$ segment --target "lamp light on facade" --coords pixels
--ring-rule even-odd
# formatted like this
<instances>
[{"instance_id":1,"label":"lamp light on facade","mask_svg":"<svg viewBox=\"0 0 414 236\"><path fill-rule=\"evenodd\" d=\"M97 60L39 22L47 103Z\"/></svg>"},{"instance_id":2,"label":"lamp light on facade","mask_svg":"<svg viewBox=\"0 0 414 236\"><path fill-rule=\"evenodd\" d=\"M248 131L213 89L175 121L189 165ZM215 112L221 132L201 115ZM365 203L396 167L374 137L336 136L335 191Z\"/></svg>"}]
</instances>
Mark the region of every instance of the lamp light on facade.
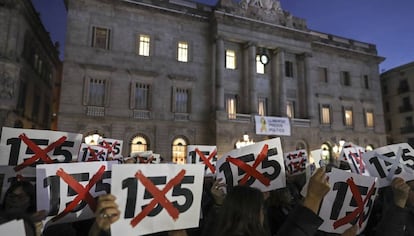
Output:
<instances>
[{"instance_id":1,"label":"lamp light on facade","mask_svg":"<svg viewBox=\"0 0 414 236\"><path fill-rule=\"evenodd\" d=\"M255 142L249 138L249 136L246 132L243 136L242 140L237 141L236 144L236 148L238 149L242 147L254 144Z\"/></svg>"}]
</instances>

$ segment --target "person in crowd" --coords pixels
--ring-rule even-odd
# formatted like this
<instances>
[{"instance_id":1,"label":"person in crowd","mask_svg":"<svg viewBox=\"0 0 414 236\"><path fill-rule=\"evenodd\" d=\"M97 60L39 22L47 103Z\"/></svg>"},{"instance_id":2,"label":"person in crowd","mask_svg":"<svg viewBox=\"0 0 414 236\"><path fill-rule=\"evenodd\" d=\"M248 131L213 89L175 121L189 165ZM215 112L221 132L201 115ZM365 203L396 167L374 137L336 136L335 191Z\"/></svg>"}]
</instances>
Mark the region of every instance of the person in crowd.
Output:
<instances>
[{"instance_id":1,"label":"person in crowd","mask_svg":"<svg viewBox=\"0 0 414 236\"><path fill-rule=\"evenodd\" d=\"M98 199L97 206L95 213L95 220L89 231L89 236L110 236L111 234L110 228L113 223L120 219L120 211L118 206L115 201L116 197L111 194L101 195ZM173 231L163 232L150 235L175 236L187 236L186 230L174 230Z\"/></svg>"},{"instance_id":2,"label":"person in crowd","mask_svg":"<svg viewBox=\"0 0 414 236\"><path fill-rule=\"evenodd\" d=\"M414 201L414 194L412 190L414 186L414 181L405 182L402 178L397 177L392 180L390 187L383 188L379 198L375 204L381 213L379 215L381 216L379 220L374 218L372 220L371 226L367 228L366 236L384 236L388 235L403 236L410 236L414 235L414 227L412 223L414 220L413 207Z\"/></svg>"},{"instance_id":3,"label":"person in crowd","mask_svg":"<svg viewBox=\"0 0 414 236\"><path fill-rule=\"evenodd\" d=\"M4 223L16 219L23 219L25 223L26 235L34 235L41 236L41 231L43 226L42 221L46 215L45 211L36 212L36 195L35 186L28 181L22 180L15 180L6 191L4 197L3 202L1 206L0 223Z\"/></svg>"}]
</instances>

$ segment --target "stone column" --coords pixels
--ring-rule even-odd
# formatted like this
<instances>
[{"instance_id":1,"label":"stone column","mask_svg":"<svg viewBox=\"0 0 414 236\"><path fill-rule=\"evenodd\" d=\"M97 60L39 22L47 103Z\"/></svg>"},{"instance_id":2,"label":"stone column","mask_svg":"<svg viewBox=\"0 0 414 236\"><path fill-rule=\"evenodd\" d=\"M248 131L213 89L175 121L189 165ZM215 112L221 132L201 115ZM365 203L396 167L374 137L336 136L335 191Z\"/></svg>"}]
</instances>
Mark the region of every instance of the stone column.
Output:
<instances>
[{"instance_id":1,"label":"stone column","mask_svg":"<svg viewBox=\"0 0 414 236\"><path fill-rule=\"evenodd\" d=\"M248 51L247 55L248 59L248 89L249 109L247 113L250 114L257 114L258 112L258 102L256 84L256 45L252 43L249 43Z\"/></svg>"},{"instance_id":2,"label":"stone column","mask_svg":"<svg viewBox=\"0 0 414 236\"><path fill-rule=\"evenodd\" d=\"M311 99L308 99L308 80L310 75L309 74L309 60L310 54L304 53L296 56L298 63L298 96L298 105L299 113L298 111L299 118L308 118L309 115L308 112L310 105Z\"/></svg>"},{"instance_id":3,"label":"stone column","mask_svg":"<svg viewBox=\"0 0 414 236\"><path fill-rule=\"evenodd\" d=\"M215 67L216 69L216 73L215 100L216 110L219 111L224 111L225 107L224 106L225 101L224 100L224 92L223 77L224 63L225 59L224 46L224 42L222 38L218 37L216 40L216 63Z\"/></svg>"},{"instance_id":4,"label":"stone column","mask_svg":"<svg viewBox=\"0 0 414 236\"><path fill-rule=\"evenodd\" d=\"M286 114L283 110L285 107L284 83L285 69L284 65L285 61L284 51L282 48L278 48L273 51L272 55L271 66L271 73L272 77L271 81L272 90L271 88L272 100L272 116L280 116Z\"/></svg>"}]
</instances>

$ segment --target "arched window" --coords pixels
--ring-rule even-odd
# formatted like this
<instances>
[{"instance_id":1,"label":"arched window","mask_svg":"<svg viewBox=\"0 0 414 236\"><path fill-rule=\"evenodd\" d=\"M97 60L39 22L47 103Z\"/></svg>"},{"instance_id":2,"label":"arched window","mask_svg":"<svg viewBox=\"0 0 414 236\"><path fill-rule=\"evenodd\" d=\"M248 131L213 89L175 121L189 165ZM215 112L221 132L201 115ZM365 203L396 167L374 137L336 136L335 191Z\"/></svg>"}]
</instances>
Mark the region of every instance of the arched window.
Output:
<instances>
[{"instance_id":1,"label":"arched window","mask_svg":"<svg viewBox=\"0 0 414 236\"><path fill-rule=\"evenodd\" d=\"M177 138L173 140L172 149L172 162L179 164L185 164L186 162L187 143L183 138Z\"/></svg>"},{"instance_id":2,"label":"arched window","mask_svg":"<svg viewBox=\"0 0 414 236\"><path fill-rule=\"evenodd\" d=\"M321 158L324 162L326 164L330 163L331 157L331 146L327 143L323 143L321 146Z\"/></svg>"},{"instance_id":3,"label":"arched window","mask_svg":"<svg viewBox=\"0 0 414 236\"><path fill-rule=\"evenodd\" d=\"M131 142L131 153L136 152L140 152L149 150L148 149L148 143L146 138L142 136L138 135L133 138Z\"/></svg>"}]
</instances>

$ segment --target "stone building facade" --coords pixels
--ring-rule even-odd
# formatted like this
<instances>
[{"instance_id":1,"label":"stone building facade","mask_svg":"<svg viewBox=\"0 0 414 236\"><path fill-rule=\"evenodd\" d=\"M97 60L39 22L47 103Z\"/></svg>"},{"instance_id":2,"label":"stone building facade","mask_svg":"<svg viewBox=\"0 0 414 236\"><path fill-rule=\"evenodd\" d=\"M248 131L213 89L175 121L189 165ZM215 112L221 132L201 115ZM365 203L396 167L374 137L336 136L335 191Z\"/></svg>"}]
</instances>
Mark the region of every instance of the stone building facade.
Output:
<instances>
[{"instance_id":1,"label":"stone building facade","mask_svg":"<svg viewBox=\"0 0 414 236\"><path fill-rule=\"evenodd\" d=\"M59 92L57 84L60 80L61 76L62 64L58 56L58 48L52 43L48 33L43 26L38 14L35 10L30 0L0 0L0 42L0 123L2 126L24 128L47 129L57 128L56 121L53 115L58 113L58 104Z\"/></svg>"},{"instance_id":2,"label":"stone building facade","mask_svg":"<svg viewBox=\"0 0 414 236\"><path fill-rule=\"evenodd\" d=\"M397 67L387 71L381 74L381 82L383 99L385 124L387 136L387 143L399 143L406 142L413 146L414 144L414 124L413 120L414 116L413 102L414 80L413 82L414 72L414 61Z\"/></svg>"},{"instance_id":3,"label":"stone building facade","mask_svg":"<svg viewBox=\"0 0 414 236\"><path fill-rule=\"evenodd\" d=\"M305 20L294 16L281 8L279 1L273 0L242 1L238 3L228 0L223 0L213 7L189 1L91 0L68 0L67 33L58 129L90 135L95 133L124 141L123 156L137 150L152 150L168 160L181 162L186 145L217 145L219 156L232 149L243 134L247 134L256 142L277 136L266 136L255 134L254 116L289 117L292 136L281 136L284 151L291 151L297 148L318 149L323 145L329 150L342 139L363 146L370 145L377 147L386 144L383 115L378 65L384 59L377 54L375 45L308 29ZM269 61L260 61L262 55L266 55Z\"/></svg>"}]
</instances>

